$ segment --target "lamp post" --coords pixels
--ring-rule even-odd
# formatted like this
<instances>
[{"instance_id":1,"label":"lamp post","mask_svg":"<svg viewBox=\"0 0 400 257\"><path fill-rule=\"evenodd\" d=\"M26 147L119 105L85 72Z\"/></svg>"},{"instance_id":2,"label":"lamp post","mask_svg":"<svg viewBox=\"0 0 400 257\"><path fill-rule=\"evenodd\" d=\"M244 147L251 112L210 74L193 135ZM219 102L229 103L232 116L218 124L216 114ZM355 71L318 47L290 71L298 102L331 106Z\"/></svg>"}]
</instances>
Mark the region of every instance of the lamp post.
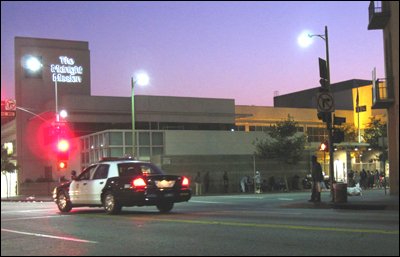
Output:
<instances>
[{"instance_id":1,"label":"lamp post","mask_svg":"<svg viewBox=\"0 0 400 257\"><path fill-rule=\"evenodd\" d=\"M131 90L132 116L132 158L135 158L136 154L136 149L135 145L136 141L135 132L135 114L134 95L134 87L136 84L137 83L140 85L147 85L149 81L149 79L147 75L143 73L138 74L135 81L133 77L131 79Z\"/></svg>"},{"instance_id":2,"label":"lamp post","mask_svg":"<svg viewBox=\"0 0 400 257\"><path fill-rule=\"evenodd\" d=\"M334 177L333 170L334 172L333 160L334 156L333 155L333 141L332 122L332 118L330 117L331 118L327 118L326 122L328 133L328 143L330 160L329 161L329 170L330 182L331 190L332 202L334 197L333 186ZM315 36L319 37L325 41L326 49L326 65L327 83L326 88L330 93L331 89L330 76L329 55L328 33L328 29L326 25L325 28L325 34L323 35L314 35L308 34L308 38L311 38ZM303 46L307 45L311 42L304 37L300 37L299 39L299 43ZM332 116L330 112L326 114Z\"/></svg>"},{"instance_id":3,"label":"lamp post","mask_svg":"<svg viewBox=\"0 0 400 257\"><path fill-rule=\"evenodd\" d=\"M40 69L43 65L37 58L31 57L26 62L27 68L33 71L36 71ZM57 76L55 76L55 105L56 121L59 122L58 103L58 91L57 80ZM47 65L45 65L49 67L51 66Z\"/></svg>"}]
</instances>

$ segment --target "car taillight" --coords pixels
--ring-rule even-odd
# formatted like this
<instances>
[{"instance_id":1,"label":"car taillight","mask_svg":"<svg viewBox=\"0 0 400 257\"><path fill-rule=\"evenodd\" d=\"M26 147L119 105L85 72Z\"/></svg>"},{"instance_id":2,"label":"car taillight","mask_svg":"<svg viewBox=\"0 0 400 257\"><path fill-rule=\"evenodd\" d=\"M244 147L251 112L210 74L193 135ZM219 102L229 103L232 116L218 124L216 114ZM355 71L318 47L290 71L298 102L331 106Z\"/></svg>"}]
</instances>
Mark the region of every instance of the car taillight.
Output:
<instances>
[{"instance_id":1,"label":"car taillight","mask_svg":"<svg viewBox=\"0 0 400 257\"><path fill-rule=\"evenodd\" d=\"M183 188L184 187L188 187L189 186L189 182L188 178L184 177L183 176L182 183Z\"/></svg>"},{"instance_id":2,"label":"car taillight","mask_svg":"<svg viewBox=\"0 0 400 257\"><path fill-rule=\"evenodd\" d=\"M133 181L133 186L137 188L141 188L146 187L146 183L142 178L138 178Z\"/></svg>"}]
</instances>

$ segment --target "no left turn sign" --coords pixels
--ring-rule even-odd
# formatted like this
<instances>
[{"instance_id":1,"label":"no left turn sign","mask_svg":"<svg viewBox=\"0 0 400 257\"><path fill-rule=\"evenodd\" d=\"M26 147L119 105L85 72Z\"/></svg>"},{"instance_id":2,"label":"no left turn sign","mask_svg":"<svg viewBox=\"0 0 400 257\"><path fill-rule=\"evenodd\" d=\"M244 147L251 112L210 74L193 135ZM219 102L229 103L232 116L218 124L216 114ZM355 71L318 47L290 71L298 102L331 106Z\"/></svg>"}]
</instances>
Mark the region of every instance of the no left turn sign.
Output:
<instances>
[{"instance_id":1,"label":"no left turn sign","mask_svg":"<svg viewBox=\"0 0 400 257\"><path fill-rule=\"evenodd\" d=\"M317 107L318 111L323 112L331 112L335 111L334 101L333 94L331 93L324 92L322 93L317 93Z\"/></svg>"}]
</instances>

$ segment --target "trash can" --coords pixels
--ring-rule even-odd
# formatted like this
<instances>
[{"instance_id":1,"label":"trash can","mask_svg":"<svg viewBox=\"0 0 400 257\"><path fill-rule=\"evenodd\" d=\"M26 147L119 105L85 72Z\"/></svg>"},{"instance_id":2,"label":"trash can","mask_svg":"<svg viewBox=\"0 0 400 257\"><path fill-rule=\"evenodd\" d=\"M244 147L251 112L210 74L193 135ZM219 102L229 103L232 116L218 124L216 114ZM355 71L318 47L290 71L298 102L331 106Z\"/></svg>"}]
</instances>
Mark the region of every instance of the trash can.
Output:
<instances>
[{"instance_id":1,"label":"trash can","mask_svg":"<svg viewBox=\"0 0 400 257\"><path fill-rule=\"evenodd\" d=\"M335 183L333 184L334 198L334 202L337 203L346 203L347 201L347 183Z\"/></svg>"}]
</instances>

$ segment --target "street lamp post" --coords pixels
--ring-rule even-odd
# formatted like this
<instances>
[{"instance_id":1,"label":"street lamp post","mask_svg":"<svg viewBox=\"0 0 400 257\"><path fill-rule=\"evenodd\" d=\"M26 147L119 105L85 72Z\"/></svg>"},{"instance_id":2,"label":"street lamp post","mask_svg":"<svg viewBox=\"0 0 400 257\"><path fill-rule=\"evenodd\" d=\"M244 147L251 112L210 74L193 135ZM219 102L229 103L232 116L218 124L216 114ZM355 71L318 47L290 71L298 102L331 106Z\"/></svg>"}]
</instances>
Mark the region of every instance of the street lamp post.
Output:
<instances>
[{"instance_id":1,"label":"street lamp post","mask_svg":"<svg viewBox=\"0 0 400 257\"><path fill-rule=\"evenodd\" d=\"M328 142L330 160L329 161L329 167L330 183L332 200L332 202L334 197L333 186L334 177L333 170L334 172L333 160L334 156L333 155L333 138L332 125L332 121L331 117L327 118L326 125L327 123L328 137ZM328 34L328 29L326 25L325 27L325 35L308 35L311 39L313 36L317 36L321 38L325 41L326 47L326 62L327 82L327 87L326 87L329 93L331 90L330 76L329 55ZM330 112L326 115L332 115Z\"/></svg>"},{"instance_id":2,"label":"street lamp post","mask_svg":"<svg viewBox=\"0 0 400 257\"><path fill-rule=\"evenodd\" d=\"M28 59L26 64L27 68L33 71L37 71L37 70L41 69L42 66L45 65L49 67L51 66L44 64L40 62L37 58L31 57L32 58ZM59 122L58 103L58 89L57 80L57 76L55 76L55 105L56 121Z\"/></svg>"},{"instance_id":3,"label":"street lamp post","mask_svg":"<svg viewBox=\"0 0 400 257\"><path fill-rule=\"evenodd\" d=\"M138 80L136 78L135 82L133 76L131 79L131 85L132 89L131 93L132 111L132 158L135 158L135 144L136 140L135 135L135 120L134 103L134 87Z\"/></svg>"},{"instance_id":4,"label":"street lamp post","mask_svg":"<svg viewBox=\"0 0 400 257\"><path fill-rule=\"evenodd\" d=\"M135 158L136 154L136 149L135 144L136 140L135 133L135 114L134 95L134 87L136 84L137 83L140 85L147 85L149 81L149 79L147 75L143 73L138 74L135 81L133 77L131 79L131 92L132 112L132 158Z\"/></svg>"}]
</instances>

